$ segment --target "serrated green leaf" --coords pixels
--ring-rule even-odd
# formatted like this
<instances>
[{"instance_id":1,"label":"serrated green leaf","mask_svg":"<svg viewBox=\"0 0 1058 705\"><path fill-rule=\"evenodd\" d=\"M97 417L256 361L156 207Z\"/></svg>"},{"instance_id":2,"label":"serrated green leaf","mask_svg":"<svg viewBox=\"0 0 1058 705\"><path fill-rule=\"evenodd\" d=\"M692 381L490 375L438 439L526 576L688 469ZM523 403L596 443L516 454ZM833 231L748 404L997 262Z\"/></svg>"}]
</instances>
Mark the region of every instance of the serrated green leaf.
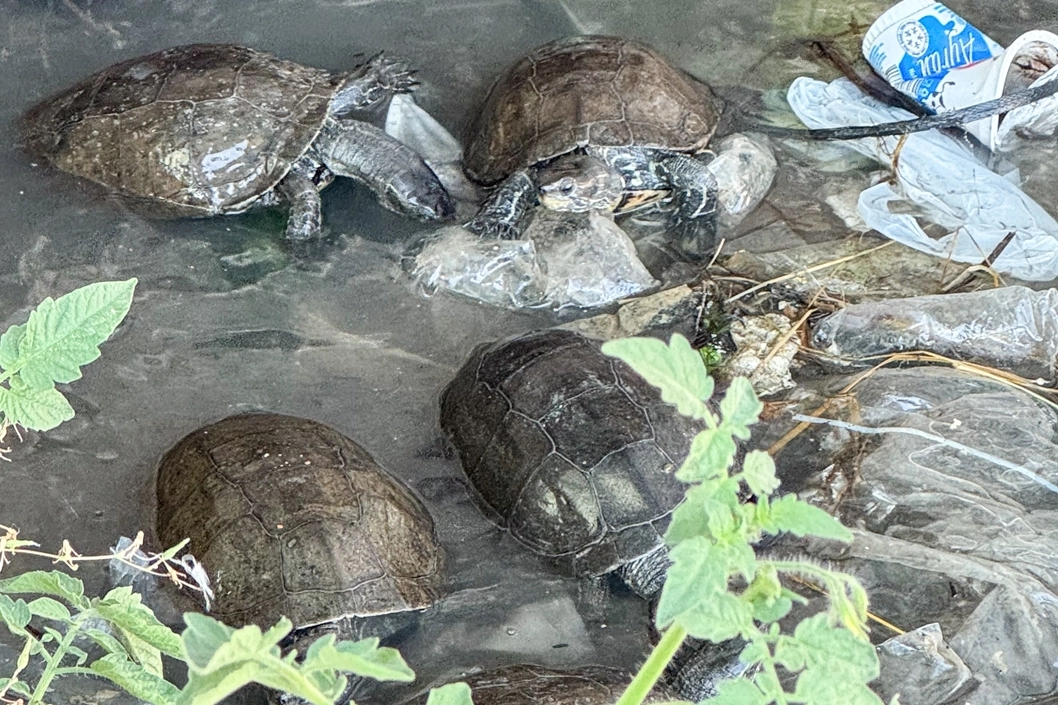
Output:
<instances>
[{"instance_id":1,"label":"serrated green leaf","mask_svg":"<svg viewBox=\"0 0 1058 705\"><path fill-rule=\"evenodd\" d=\"M89 602L84 596L84 584L79 580L59 571L30 571L8 579L0 580L0 593L11 594L35 594L52 596L63 600L72 606L81 610L89 608Z\"/></svg>"},{"instance_id":2,"label":"serrated green leaf","mask_svg":"<svg viewBox=\"0 0 1058 705\"><path fill-rule=\"evenodd\" d=\"M136 283L135 278L120 282L99 282L82 287L57 299L45 298L30 315L18 346L18 358L5 368L9 372L17 372L30 387L43 390L51 388L56 382L63 383L73 381L81 377L80 367L97 359L100 354L99 347L113 332L130 308Z\"/></svg>"},{"instance_id":3,"label":"serrated green leaf","mask_svg":"<svg viewBox=\"0 0 1058 705\"><path fill-rule=\"evenodd\" d=\"M771 495L779 487L780 481L776 476L774 460L764 451L752 451L747 454L742 466L742 476L750 490L755 496L762 497Z\"/></svg>"},{"instance_id":4,"label":"serrated green leaf","mask_svg":"<svg viewBox=\"0 0 1058 705\"><path fill-rule=\"evenodd\" d=\"M206 668L219 647L228 642L235 630L214 619L197 613L186 613L183 618L187 627L181 637L185 658L191 669L202 669Z\"/></svg>"},{"instance_id":5,"label":"serrated green leaf","mask_svg":"<svg viewBox=\"0 0 1058 705\"><path fill-rule=\"evenodd\" d=\"M753 581L756 576L757 562L755 553L748 543L736 539L715 544L713 550L713 556L724 568L729 576L736 574L741 574L747 582Z\"/></svg>"},{"instance_id":6,"label":"serrated green leaf","mask_svg":"<svg viewBox=\"0 0 1058 705\"><path fill-rule=\"evenodd\" d=\"M431 689L427 700L426 705L473 705L472 697L470 688L465 682L457 682Z\"/></svg>"},{"instance_id":7,"label":"serrated green leaf","mask_svg":"<svg viewBox=\"0 0 1058 705\"><path fill-rule=\"evenodd\" d=\"M180 693L177 688L158 675L150 672L142 666L129 660L121 655L111 653L93 662L89 668L95 673L111 681L135 697L155 705L172 705Z\"/></svg>"},{"instance_id":8,"label":"serrated green leaf","mask_svg":"<svg viewBox=\"0 0 1058 705\"><path fill-rule=\"evenodd\" d=\"M771 501L768 516L764 519L762 528L768 533L773 534L788 532L800 537L813 536L847 542L852 542L853 534L836 519L821 509L800 500L792 493Z\"/></svg>"},{"instance_id":9,"label":"serrated green leaf","mask_svg":"<svg viewBox=\"0 0 1058 705\"><path fill-rule=\"evenodd\" d=\"M656 622L659 629L665 629L682 615L705 601L710 601L725 593L727 588L727 576L723 563L711 555L715 546L704 537L695 537L681 542L670 550L671 565L657 607Z\"/></svg>"},{"instance_id":10,"label":"serrated green leaf","mask_svg":"<svg viewBox=\"0 0 1058 705\"><path fill-rule=\"evenodd\" d=\"M602 346L602 351L606 354L620 358L651 384L660 388L663 401L676 405L681 414L703 420L712 416L705 402L712 396L715 382L706 372L701 358L682 335L674 334L669 345L655 339L642 337L621 339L609 341Z\"/></svg>"},{"instance_id":11,"label":"serrated green leaf","mask_svg":"<svg viewBox=\"0 0 1058 705\"><path fill-rule=\"evenodd\" d=\"M82 627L81 633L99 646L108 654L116 654L124 658L128 658L128 653L125 647L118 639L108 632L94 627Z\"/></svg>"},{"instance_id":12,"label":"serrated green leaf","mask_svg":"<svg viewBox=\"0 0 1058 705\"><path fill-rule=\"evenodd\" d=\"M683 627L691 636L718 643L739 635L752 632L755 628L750 607L730 593L722 592L707 601L702 601L692 608L681 613L675 621Z\"/></svg>"},{"instance_id":13,"label":"serrated green leaf","mask_svg":"<svg viewBox=\"0 0 1058 705\"><path fill-rule=\"evenodd\" d=\"M849 678L862 683L868 683L879 676L879 663L874 647L865 639L858 638L846 629L831 625L826 614L817 614L800 622L794 632L794 637L803 649L806 668L819 668L848 674Z\"/></svg>"},{"instance_id":14,"label":"serrated green leaf","mask_svg":"<svg viewBox=\"0 0 1058 705\"><path fill-rule=\"evenodd\" d=\"M18 349L21 341L25 333L25 324L20 325L11 325L0 337L0 368L7 370L11 370L18 358Z\"/></svg>"},{"instance_id":15,"label":"serrated green leaf","mask_svg":"<svg viewBox=\"0 0 1058 705\"><path fill-rule=\"evenodd\" d=\"M40 597L29 602L28 606L32 614L43 618L66 623L70 621L71 616L69 611L66 606L54 599L47 597Z\"/></svg>"},{"instance_id":16,"label":"serrated green leaf","mask_svg":"<svg viewBox=\"0 0 1058 705\"><path fill-rule=\"evenodd\" d=\"M840 668L836 670L809 667L799 675L793 696L807 705L831 705L836 702L845 705L884 705L883 701L862 682L857 682L852 674L846 673Z\"/></svg>"},{"instance_id":17,"label":"serrated green leaf","mask_svg":"<svg viewBox=\"0 0 1058 705\"><path fill-rule=\"evenodd\" d=\"M183 652L180 638L171 629L160 622L151 610L142 604L140 595L132 591L130 586L122 586L112 590L94 605L97 612L106 620L121 630L120 636L129 636L125 643L132 656L145 666L160 657L150 654L145 645L175 658L181 657ZM144 643L135 644L134 639Z\"/></svg>"},{"instance_id":18,"label":"serrated green leaf","mask_svg":"<svg viewBox=\"0 0 1058 705\"><path fill-rule=\"evenodd\" d=\"M5 690L9 693L22 696L26 698L32 697L32 689L25 683L21 681L15 681L13 684L10 678L0 678L0 693Z\"/></svg>"},{"instance_id":19,"label":"serrated green leaf","mask_svg":"<svg viewBox=\"0 0 1058 705\"><path fill-rule=\"evenodd\" d=\"M35 389L28 386L18 375L8 380L9 387L0 386L0 410L9 422L19 424L32 430L44 431L51 430L74 416L74 411L65 397L54 386L44 389Z\"/></svg>"},{"instance_id":20,"label":"serrated green leaf","mask_svg":"<svg viewBox=\"0 0 1058 705\"><path fill-rule=\"evenodd\" d=\"M14 600L4 594L0 594L0 619L6 624L8 629L13 633L20 636L27 635L25 628L30 622L32 615L26 602L22 599Z\"/></svg>"},{"instance_id":21,"label":"serrated green leaf","mask_svg":"<svg viewBox=\"0 0 1058 705\"><path fill-rule=\"evenodd\" d=\"M736 450L736 445L729 432L721 428L703 430L693 438L688 454L683 463L676 473L676 477L683 482L701 482L720 477L726 477L728 469L732 463Z\"/></svg>"},{"instance_id":22,"label":"serrated green leaf","mask_svg":"<svg viewBox=\"0 0 1058 705\"><path fill-rule=\"evenodd\" d=\"M745 440L750 438L749 426L756 423L763 408L762 404L758 399L749 382L746 378L738 377L733 379L720 405L722 423L735 437Z\"/></svg>"},{"instance_id":23,"label":"serrated green leaf","mask_svg":"<svg viewBox=\"0 0 1058 705\"><path fill-rule=\"evenodd\" d=\"M750 681L742 678L722 680L717 686L717 695L701 701L700 705L767 705L773 701L762 693L759 688Z\"/></svg>"},{"instance_id":24,"label":"serrated green leaf","mask_svg":"<svg viewBox=\"0 0 1058 705\"><path fill-rule=\"evenodd\" d=\"M307 650L302 668L303 671L332 670L348 672L382 681L410 682L414 680L414 672L410 669L397 650L387 647L378 647L378 638L369 638L358 641L343 641L335 643L333 635L329 635L315 641Z\"/></svg>"}]
</instances>

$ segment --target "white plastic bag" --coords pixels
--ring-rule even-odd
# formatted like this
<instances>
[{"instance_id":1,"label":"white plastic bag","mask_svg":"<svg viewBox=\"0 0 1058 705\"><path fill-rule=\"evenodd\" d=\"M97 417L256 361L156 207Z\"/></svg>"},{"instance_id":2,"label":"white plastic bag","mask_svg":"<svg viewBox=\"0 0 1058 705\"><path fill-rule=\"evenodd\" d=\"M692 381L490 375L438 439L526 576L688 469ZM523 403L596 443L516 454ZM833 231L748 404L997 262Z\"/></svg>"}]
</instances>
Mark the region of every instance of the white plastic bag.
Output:
<instances>
[{"instance_id":1,"label":"white plastic bag","mask_svg":"<svg viewBox=\"0 0 1058 705\"><path fill-rule=\"evenodd\" d=\"M1058 222L1009 180L989 170L967 148L937 131L909 134L899 153L897 184L884 181L861 193L857 210L870 227L909 247L959 262L978 263L985 259L1009 232L1016 235L992 265L997 270L1027 281L1046 281L1058 278ZM788 92L788 101L797 116L812 129L881 123L914 118L902 109L889 107L861 93L850 81L841 78L829 84L802 76L794 81ZM899 137L855 139L842 143L885 164L891 164ZM930 238L910 213L891 211L890 205L903 201L914 204L918 215L950 230L949 234L938 239Z\"/></svg>"}]
</instances>

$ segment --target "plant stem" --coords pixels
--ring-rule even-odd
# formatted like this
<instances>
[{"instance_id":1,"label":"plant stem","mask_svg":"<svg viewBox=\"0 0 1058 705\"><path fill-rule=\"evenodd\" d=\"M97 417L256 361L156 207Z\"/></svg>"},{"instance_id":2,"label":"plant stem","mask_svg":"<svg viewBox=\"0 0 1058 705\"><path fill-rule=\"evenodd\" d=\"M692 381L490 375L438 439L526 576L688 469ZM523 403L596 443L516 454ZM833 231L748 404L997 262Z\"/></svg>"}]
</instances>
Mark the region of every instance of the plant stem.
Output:
<instances>
[{"instance_id":1,"label":"plant stem","mask_svg":"<svg viewBox=\"0 0 1058 705\"><path fill-rule=\"evenodd\" d=\"M55 677L61 663L73 641L80 629L80 620L75 620L68 625L68 629L62 640L57 644L54 653L47 659L47 665L29 701L29 705L41 705L51 682Z\"/></svg>"},{"instance_id":2,"label":"plant stem","mask_svg":"<svg viewBox=\"0 0 1058 705\"><path fill-rule=\"evenodd\" d=\"M656 683L682 643L686 635L686 630L678 624L673 623L664 633L644 664L615 705L640 705L645 699Z\"/></svg>"}]
</instances>

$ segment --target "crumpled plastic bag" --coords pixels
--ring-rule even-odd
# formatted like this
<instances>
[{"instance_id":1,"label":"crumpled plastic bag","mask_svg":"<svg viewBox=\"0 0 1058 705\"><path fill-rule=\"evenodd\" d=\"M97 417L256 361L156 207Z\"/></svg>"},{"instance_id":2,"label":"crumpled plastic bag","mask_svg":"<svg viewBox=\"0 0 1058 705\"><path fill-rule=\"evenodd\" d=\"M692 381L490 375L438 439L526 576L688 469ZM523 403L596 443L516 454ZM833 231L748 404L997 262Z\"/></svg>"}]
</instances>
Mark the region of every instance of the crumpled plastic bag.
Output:
<instances>
[{"instance_id":1,"label":"crumpled plastic bag","mask_svg":"<svg viewBox=\"0 0 1058 705\"><path fill-rule=\"evenodd\" d=\"M1015 232L1014 238L992 264L995 269L1027 281L1047 281L1058 277L1058 222L1009 180L989 170L965 147L936 130L908 135L900 151L897 185L886 180L860 193L858 211L868 226L912 248L959 262L979 263L989 255L1008 233ZM914 118L905 110L889 107L861 93L850 81L841 78L829 84L802 76L794 81L788 92L788 102L799 118L811 129L881 123ZM891 164L899 137L854 139L842 143L887 165ZM903 202L912 204L921 216L951 231L939 240L929 237L907 209Z\"/></svg>"},{"instance_id":2,"label":"crumpled plastic bag","mask_svg":"<svg viewBox=\"0 0 1058 705\"><path fill-rule=\"evenodd\" d=\"M1030 379L1055 377L1058 354L1058 290L1035 291L1021 285L968 293L922 296L850 305L828 316L815 327L811 341L812 347L854 364L857 359L917 350L928 351L961 360L967 360L1011 371Z\"/></svg>"},{"instance_id":3,"label":"crumpled plastic bag","mask_svg":"<svg viewBox=\"0 0 1058 705\"><path fill-rule=\"evenodd\" d=\"M785 488L829 510L854 532L853 544L808 540L807 554L857 576L869 593L872 613L907 631L935 621L941 625L949 646L978 682L976 689L952 702L946 688L935 688L933 700L913 699L917 704L1008 705L1047 701L1058 693L1058 467L1054 428L1058 420L1055 411L1026 393L987 379L946 368L923 367L898 370L884 369L859 381L844 413L851 421L838 428L822 424L789 444L776 460ZM849 382L841 378L820 391L828 397ZM801 408L816 409L820 399L806 399ZM952 687L965 680L953 670Z\"/></svg>"},{"instance_id":4,"label":"crumpled plastic bag","mask_svg":"<svg viewBox=\"0 0 1058 705\"><path fill-rule=\"evenodd\" d=\"M459 227L445 228L430 240L415 259L412 276L427 295L444 288L491 304L514 308L545 307L556 308L601 306L655 287L658 283L639 260L631 239L610 218L597 214L559 213L540 208L520 241L483 239Z\"/></svg>"},{"instance_id":5,"label":"crumpled plastic bag","mask_svg":"<svg viewBox=\"0 0 1058 705\"><path fill-rule=\"evenodd\" d=\"M715 146L717 155L707 166L717 180L720 225L723 229L734 227L753 211L765 197L772 186L778 167L777 162L768 143L762 138L756 138L740 133L735 133L726 137Z\"/></svg>"}]
</instances>

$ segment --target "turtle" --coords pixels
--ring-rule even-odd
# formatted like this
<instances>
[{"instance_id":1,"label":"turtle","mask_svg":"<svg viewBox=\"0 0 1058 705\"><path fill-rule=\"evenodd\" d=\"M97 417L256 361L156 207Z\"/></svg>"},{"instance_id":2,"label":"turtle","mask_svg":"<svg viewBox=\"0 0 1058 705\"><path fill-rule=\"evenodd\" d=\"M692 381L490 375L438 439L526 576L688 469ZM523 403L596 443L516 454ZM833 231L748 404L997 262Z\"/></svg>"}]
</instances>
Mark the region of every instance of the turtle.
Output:
<instances>
[{"instance_id":1,"label":"turtle","mask_svg":"<svg viewBox=\"0 0 1058 705\"><path fill-rule=\"evenodd\" d=\"M672 510L683 500L685 487L675 476L701 426L699 422L680 415L674 406L662 401L660 392L620 361L602 353L600 342L570 330L546 329L478 346L440 395L440 424L457 452L479 509L521 544L579 578L595 579L614 572L635 592L647 598L658 594L669 562L663 538Z\"/></svg>"},{"instance_id":2,"label":"turtle","mask_svg":"<svg viewBox=\"0 0 1058 705\"><path fill-rule=\"evenodd\" d=\"M590 665L567 669L556 669L526 664L515 664L496 668L471 674L461 679L469 685L474 705L614 705L633 678L632 674L617 668L598 665ZM678 695L662 683L658 683L647 696L643 703L660 703L678 700ZM417 705L424 705L428 699L424 696L413 702Z\"/></svg>"},{"instance_id":3,"label":"turtle","mask_svg":"<svg viewBox=\"0 0 1058 705\"><path fill-rule=\"evenodd\" d=\"M231 416L188 434L163 456L157 474L157 536L162 546L172 546L189 537L189 548L214 578L214 615L233 626L255 624L266 630L286 615L296 628L290 638L344 626L358 636L367 632L383 638L390 624L384 617L428 608L442 595L447 554L436 538L433 520L422 502L405 484L377 464L366 450L334 429L313 420L271 413L250 413Z\"/></svg>"},{"instance_id":4,"label":"turtle","mask_svg":"<svg viewBox=\"0 0 1058 705\"><path fill-rule=\"evenodd\" d=\"M649 208L671 210L679 245L691 256L704 257L714 252L716 242L717 184L707 165L711 155L707 146L723 122L725 132L736 127L780 137L819 140L841 140L901 134L960 125L1038 101L1058 91L1058 80L1012 93L997 99L946 113L891 123L823 129L789 129L751 122L733 110L723 116L725 105L709 86L674 67L652 47L632 39L613 36L583 35L558 39L538 47L506 68L491 85L481 106L469 120L464 143L463 168L470 180L493 189L465 227L483 237L519 239L529 210L537 204L560 211L630 213Z\"/></svg>"},{"instance_id":5,"label":"turtle","mask_svg":"<svg viewBox=\"0 0 1058 705\"><path fill-rule=\"evenodd\" d=\"M291 208L285 235L291 241L305 241L321 233L321 204L318 192L337 175L351 177L367 185L387 209L426 220L443 220L454 213L452 200L430 167L416 153L370 123L351 117L381 106L393 93L410 91L415 82L405 64L376 55L348 74L337 74L277 58L267 52L232 44L194 44L174 47L113 65L30 107L21 118L22 145L30 155L54 167L105 187L133 210L152 217L202 217L239 213L254 207L285 203Z\"/></svg>"},{"instance_id":6,"label":"turtle","mask_svg":"<svg viewBox=\"0 0 1058 705\"><path fill-rule=\"evenodd\" d=\"M494 189L466 227L481 236L516 239L521 235L523 219L535 203L557 210L630 212L670 201L675 209L680 244L691 253L705 255L714 248L717 198L715 180L701 156L718 126L722 105L711 89L675 68L654 49L635 40L611 36L587 35L559 39L538 47L503 71L491 86L480 109L473 116L466 133L463 167L470 180Z\"/></svg>"}]
</instances>

